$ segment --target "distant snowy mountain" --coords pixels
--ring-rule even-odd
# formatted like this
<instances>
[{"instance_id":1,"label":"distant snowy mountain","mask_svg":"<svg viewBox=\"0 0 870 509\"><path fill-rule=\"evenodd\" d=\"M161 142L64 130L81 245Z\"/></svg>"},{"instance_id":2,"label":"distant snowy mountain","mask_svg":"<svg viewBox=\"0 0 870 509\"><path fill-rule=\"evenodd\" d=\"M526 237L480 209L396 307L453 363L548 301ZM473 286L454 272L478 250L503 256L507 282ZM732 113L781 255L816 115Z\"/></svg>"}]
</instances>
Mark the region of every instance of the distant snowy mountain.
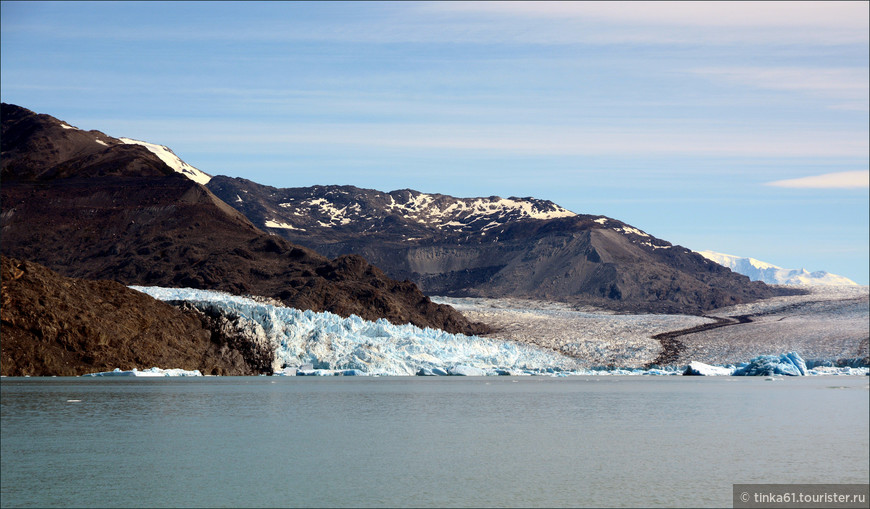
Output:
<instances>
[{"instance_id":1,"label":"distant snowy mountain","mask_svg":"<svg viewBox=\"0 0 870 509\"><path fill-rule=\"evenodd\" d=\"M747 276L754 281L761 281L769 284L792 285L815 285L858 286L855 282L845 277L823 271L810 272L804 269L786 269L753 258L741 257L709 251L698 251L703 257L729 268L733 271Z\"/></svg>"},{"instance_id":2,"label":"distant snowy mountain","mask_svg":"<svg viewBox=\"0 0 870 509\"><path fill-rule=\"evenodd\" d=\"M205 185L211 180L211 176L181 160L172 150L165 146L155 144L123 137L118 139L125 144L131 144L143 146L157 156L172 169L186 176L192 180L200 184Z\"/></svg>"}]
</instances>

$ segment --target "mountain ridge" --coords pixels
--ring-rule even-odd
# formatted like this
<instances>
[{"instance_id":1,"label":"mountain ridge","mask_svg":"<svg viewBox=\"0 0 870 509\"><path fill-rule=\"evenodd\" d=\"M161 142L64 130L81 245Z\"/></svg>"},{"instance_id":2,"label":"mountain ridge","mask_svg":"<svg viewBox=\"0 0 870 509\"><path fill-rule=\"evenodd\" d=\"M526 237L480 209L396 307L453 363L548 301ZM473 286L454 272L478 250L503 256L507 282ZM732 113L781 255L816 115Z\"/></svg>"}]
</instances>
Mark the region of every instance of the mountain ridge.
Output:
<instances>
[{"instance_id":1,"label":"mountain ridge","mask_svg":"<svg viewBox=\"0 0 870 509\"><path fill-rule=\"evenodd\" d=\"M311 250L262 231L203 186L172 168L144 145L123 143L98 131L82 131L48 115L40 115L19 106L2 103L2 211L0 215L3 254L40 263L66 277L115 280L127 284L201 288L272 297L289 306L390 321L466 333L485 332L485 326L471 323L451 307L433 303L411 282L392 279L359 256L343 256L331 260Z\"/></svg>"},{"instance_id":2,"label":"mountain ridge","mask_svg":"<svg viewBox=\"0 0 870 509\"><path fill-rule=\"evenodd\" d=\"M392 277L412 280L429 294L478 297L515 297L556 300L633 312L700 313L713 308L764 298L788 292L753 282L689 250L672 244L615 219L604 216L577 214L549 201L530 198L460 198L405 189L387 192L348 186L314 186L303 188L274 188L236 177L214 176L207 187L263 229L331 256L348 253L358 254L385 268Z\"/></svg>"}]
</instances>

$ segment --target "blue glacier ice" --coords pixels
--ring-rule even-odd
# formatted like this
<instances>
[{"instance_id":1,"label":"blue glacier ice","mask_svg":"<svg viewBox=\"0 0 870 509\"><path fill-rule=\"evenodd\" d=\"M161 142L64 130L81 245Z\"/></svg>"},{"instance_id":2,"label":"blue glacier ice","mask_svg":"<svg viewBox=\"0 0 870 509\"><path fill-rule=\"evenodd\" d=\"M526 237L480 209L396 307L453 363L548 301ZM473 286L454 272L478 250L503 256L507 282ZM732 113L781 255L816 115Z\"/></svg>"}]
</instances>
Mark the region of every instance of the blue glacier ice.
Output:
<instances>
[{"instance_id":1,"label":"blue glacier ice","mask_svg":"<svg viewBox=\"0 0 870 509\"><path fill-rule=\"evenodd\" d=\"M258 341L268 342L274 349L273 369L277 374L285 368L310 364L311 369L295 371L299 375L414 375L422 370L437 374L446 373L472 375L496 374L496 370L524 371L545 373L575 369L577 364L574 359L550 351L519 343L448 333L440 330L407 325L394 325L385 320L368 321L354 315L344 318L329 312L305 311L263 303L249 298L205 290L131 286L162 301L185 301L204 311L221 312Z\"/></svg>"},{"instance_id":2,"label":"blue glacier ice","mask_svg":"<svg viewBox=\"0 0 870 509\"><path fill-rule=\"evenodd\" d=\"M795 352L789 352L779 356L771 355L763 355L755 357L747 364L738 368L734 371L734 376L771 376L775 375L798 376L802 376L807 375L807 369L806 364L800 355Z\"/></svg>"}]
</instances>

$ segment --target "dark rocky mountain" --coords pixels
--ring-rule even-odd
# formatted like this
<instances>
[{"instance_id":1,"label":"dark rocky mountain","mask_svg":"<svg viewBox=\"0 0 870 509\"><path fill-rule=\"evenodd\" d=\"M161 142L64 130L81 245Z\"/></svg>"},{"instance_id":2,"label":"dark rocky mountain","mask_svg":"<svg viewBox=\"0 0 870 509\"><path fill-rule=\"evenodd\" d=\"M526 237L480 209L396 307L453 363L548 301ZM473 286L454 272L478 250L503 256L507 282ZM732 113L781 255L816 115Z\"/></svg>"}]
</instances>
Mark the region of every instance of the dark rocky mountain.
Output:
<instances>
[{"instance_id":1,"label":"dark rocky mountain","mask_svg":"<svg viewBox=\"0 0 870 509\"><path fill-rule=\"evenodd\" d=\"M492 297L506 296L564 301L635 312L700 313L708 309L770 297L787 292L748 279L685 248L654 237L620 221L608 217L576 214L551 202L529 198L462 198L404 190L387 193L348 186L323 186L277 189L243 179L217 176L206 186L261 228L330 256L356 253L385 269L391 277L414 281L429 295Z\"/></svg>"},{"instance_id":2,"label":"dark rocky mountain","mask_svg":"<svg viewBox=\"0 0 870 509\"><path fill-rule=\"evenodd\" d=\"M248 375L272 372L272 352L267 345L258 345L221 323L221 319L192 311L183 311L112 281L97 281L63 277L38 264L2 257L2 275L0 330L0 373L5 376L73 376L121 368L173 367L219 375Z\"/></svg>"},{"instance_id":3,"label":"dark rocky mountain","mask_svg":"<svg viewBox=\"0 0 870 509\"><path fill-rule=\"evenodd\" d=\"M266 234L200 184L180 174L181 166L173 168L147 146L106 136L98 131L83 131L47 115L39 115L18 106L2 104L2 212L0 216L0 251L9 256L38 262L65 276L93 279L108 279L128 284L202 288L277 298L287 306L390 321L466 333L484 332L485 326L470 323L451 307L432 303L412 282L393 280L359 256L342 256L333 260L274 235Z\"/></svg>"}]
</instances>

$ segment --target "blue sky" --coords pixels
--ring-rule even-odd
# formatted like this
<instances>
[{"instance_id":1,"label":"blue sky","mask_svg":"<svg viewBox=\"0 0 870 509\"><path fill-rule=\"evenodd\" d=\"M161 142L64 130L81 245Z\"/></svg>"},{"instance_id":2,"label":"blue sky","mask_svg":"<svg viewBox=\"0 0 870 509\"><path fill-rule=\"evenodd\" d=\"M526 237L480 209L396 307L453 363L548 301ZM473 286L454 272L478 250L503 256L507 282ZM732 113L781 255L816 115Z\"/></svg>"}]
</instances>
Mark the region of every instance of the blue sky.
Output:
<instances>
[{"instance_id":1,"label":"blue sky","mask_svg":"<svg viewBox=\"0 0 870 509\"><path fill-rule=\"evenodd\" d=\"M0 53L1 100L57 117L79 127L168 145L187 162L211 174L239 176L278 188L341 183L386 191L405 188L464 197L495 195L546 198L577 212L615 217L658 237L687 247L753 257L787 268L830 271L868 285L870 230L868 171L870 167L870 35L868 2L555 2L382 2L2 2Z\"/></svg>"}]
</instances>

